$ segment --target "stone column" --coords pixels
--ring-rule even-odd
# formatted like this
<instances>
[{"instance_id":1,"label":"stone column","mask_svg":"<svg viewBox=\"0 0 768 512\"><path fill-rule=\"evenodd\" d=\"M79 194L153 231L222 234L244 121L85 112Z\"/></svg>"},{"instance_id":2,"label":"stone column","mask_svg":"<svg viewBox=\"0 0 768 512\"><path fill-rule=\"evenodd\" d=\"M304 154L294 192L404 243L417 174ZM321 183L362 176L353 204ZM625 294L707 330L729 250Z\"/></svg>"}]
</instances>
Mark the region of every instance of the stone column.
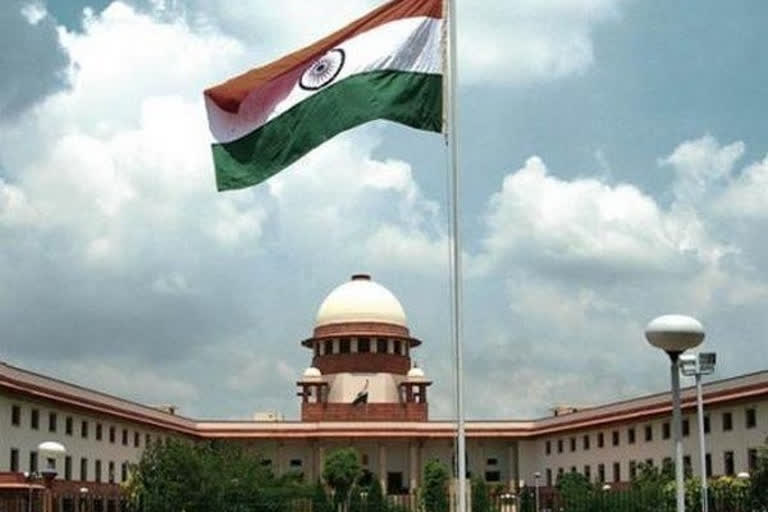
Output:
<instances>
[{"instance_id":1,"label":"stone column","mask_svg":"<svg viewBox=\"0 0 768 512\"><path fill-rule=\"evenodd\" d=\"M384 495L388 494L387 493L387 484L386 445L380 441L378 453L379 479Z\"/></svg>"},{"instance_id":2,"label":"stone column","mask_svg":"<svg viewBox=\"0 0 768 512\"><path fill-rule=\"evenodd\" d=\"M517 484L517 480L514 461L515 455L514 443L509 443L507 450L507 476L508 484L507 484L509 492L516 492Z\"/></svg>"},{"instance_id":3,"label":"stone column","mask_svg":"<svg viewBox=\"0 0 768 512\"><path fill-rule=\"evenodd\" d=\"M408 458L409 464L409 490L410 494L414 494L416 492L418 485L418 452L417 454L418 446L418 441L411 440L409 443L409 454Z\"/></svg>"}]
</instances>

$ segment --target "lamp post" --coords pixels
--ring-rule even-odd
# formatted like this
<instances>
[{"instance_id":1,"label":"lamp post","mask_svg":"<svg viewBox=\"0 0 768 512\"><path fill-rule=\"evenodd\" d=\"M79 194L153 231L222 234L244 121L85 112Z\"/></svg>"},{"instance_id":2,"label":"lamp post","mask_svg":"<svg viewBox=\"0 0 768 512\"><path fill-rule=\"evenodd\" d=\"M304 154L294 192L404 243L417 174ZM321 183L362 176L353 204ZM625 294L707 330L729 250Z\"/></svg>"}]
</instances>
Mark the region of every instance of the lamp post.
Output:
<instances>
[{"instance_id":1,"label":"lamp post","mask_svg":"<svg viewBox=\"0 0 768 512\"><path fill-rule=\"evenodd\" d=\"M44 512L52 512L52 495L51 490L53 481L57 475L56 466L56 461L58 457L63 456L66 452L66 448L60 443L53 441L46 441L38 444L38 451L45 460L45 468L40 472L45 484L45 489Z\"/></svg>"},{"instance_id":2,"label":"lamp post","mask_svg":"<svg viewBox=\"0 0 768 512\"><path fill-rule=\"evenodd\" d=\"M684 354L680 356L682 373L686 376L694 376L696 380L697 398L697 406L701 475L701 490L702 512L708 512L708 489L706 465L706 445L704 427L703 398L702 385L702 376L710 374L714 372L716 361L716 353L700 353L696 355L690 355Z\"/></svg>"},{"instance_id":3,"label":"lamp post","mask_svg":"<svg viewBox=\"0 0 768 512\"><path fill-rule=\"evenodd\" d=\"M674 449L676 492L676 512L685 512L685 496L683 466L682 423L680 401L680 363L679 356L686 350L698 346L703 340L705 335L703 327L696 319L681 315L664 315L654 319L646 326L645 335L650 344L665 351L669 356L671 363L671 379L673 410Z\"/></svg>"},{"instance_id":4,"label":"lamp post","mask_svg":"<svg viewBox=\"0 0 768 512\"><path fill-rule=\"evenodd\" d=\"M540 490L539 492L541 473L537 471L534 474L535 496L535 512L540 512Z\"/></svg>"}]
</instances>

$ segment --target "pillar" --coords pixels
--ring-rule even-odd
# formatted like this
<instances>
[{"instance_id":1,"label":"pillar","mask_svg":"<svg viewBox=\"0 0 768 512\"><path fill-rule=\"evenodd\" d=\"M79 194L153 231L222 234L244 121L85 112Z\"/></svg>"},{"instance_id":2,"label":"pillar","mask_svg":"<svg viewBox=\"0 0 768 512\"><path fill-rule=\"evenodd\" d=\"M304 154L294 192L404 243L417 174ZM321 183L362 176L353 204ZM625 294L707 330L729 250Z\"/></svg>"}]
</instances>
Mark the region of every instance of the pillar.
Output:
<instances>
[{"instance_id":1,"label":"pillar","mask_svg":"<svg viewBox=\"0 0 768 512\"><path fill-rule=\"evenodd\" d=\"M507 454L507 466L508 490L511 492L518 493L518 480L516 464L516 444L512 442L508 445Z\"/></svg>"},{"instance_id":2,"label":"pillar","mask_svg":"<svg viewBox=\"0 0 768 512\"><path fill-rule=\"evenodd\" d=\"M386 451L386 446L384 443L380 443L378 449L379 480L384 494L387 495L387 478Z\"/></svg>"},{"instance_id":3,"label":"pillar","mask_svg":"<svg viewBox=\"0 0 768 512\"><path fill-rule=\"evenodd\" d=\"M409 443L409 455L408 459L409 463L409 490L410 494L414 494L418 486L418 469L419 465L418 454L418 441L411 440Z\"/></svg>"}]
</instances>

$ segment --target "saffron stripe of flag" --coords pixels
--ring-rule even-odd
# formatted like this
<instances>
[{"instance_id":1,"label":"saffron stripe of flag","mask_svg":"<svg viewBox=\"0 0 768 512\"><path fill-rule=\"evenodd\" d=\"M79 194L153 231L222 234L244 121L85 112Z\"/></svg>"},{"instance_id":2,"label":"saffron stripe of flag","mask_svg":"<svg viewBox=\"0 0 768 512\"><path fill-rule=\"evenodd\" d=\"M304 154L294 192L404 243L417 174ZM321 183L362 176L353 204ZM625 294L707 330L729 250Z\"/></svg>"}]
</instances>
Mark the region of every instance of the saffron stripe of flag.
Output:
<instances>
[{"instance_id":1,"label":"saffron stripe of flag","mask_svg":"<svg viewBox=\"0 0 768 512\"><path fill-rule=\"evenodd\" d=\"M372 12L341 30L310 46L263 67L255 69L204 92L209 122L215 141L212 146L218 190L237 189L257 184L283 169L325 141L346 130L375 119L386 119L420 129L439 132L442 127L442 96L443 38L442 0L396 0Z\"/></svg>"}]
</instances>

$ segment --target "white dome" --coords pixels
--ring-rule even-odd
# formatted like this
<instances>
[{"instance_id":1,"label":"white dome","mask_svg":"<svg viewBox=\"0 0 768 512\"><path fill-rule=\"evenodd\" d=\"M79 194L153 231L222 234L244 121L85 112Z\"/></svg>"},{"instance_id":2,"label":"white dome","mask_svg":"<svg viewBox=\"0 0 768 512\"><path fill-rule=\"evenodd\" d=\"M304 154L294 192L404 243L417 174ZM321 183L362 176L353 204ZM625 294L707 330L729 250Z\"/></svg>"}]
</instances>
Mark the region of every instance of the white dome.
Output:
<instances>
[{"instance_id":1,"label":"white dome","mask_svg":"<svg viewBox=\"0 0 768 512\"><path fill-rule=\"evenodd\" d=\"M322 376L322 375L319 369L315 367L309 367L304 371L303 376L305 378L317 378Z\"/></svg>"},{"instance_id":2,"label":"white dome","mask_svg":"<svg viewBox=\"0 0 768 512\"><path fill-rule=\"evenodd\" d=\"M369 275L360 274L352 276L352 280L339 286L328 295L320 306L316 318L315 327L333 324L359 322L378 322L398 325L403 327L407 327L406 315L398 299L386 288L371 280Z\"/></svg>"},{"instance_id":3,"label":"white dome","mask_svg":"<svg viewBox=\"0 0 768 512\"><path fill-rule=\"evenodd\" d=\"M418 366L414 366L408 371L407 376L410 379L423 379L425 378L425 374L423 370L419 367Z\"/></svg>"}]
</instances>

